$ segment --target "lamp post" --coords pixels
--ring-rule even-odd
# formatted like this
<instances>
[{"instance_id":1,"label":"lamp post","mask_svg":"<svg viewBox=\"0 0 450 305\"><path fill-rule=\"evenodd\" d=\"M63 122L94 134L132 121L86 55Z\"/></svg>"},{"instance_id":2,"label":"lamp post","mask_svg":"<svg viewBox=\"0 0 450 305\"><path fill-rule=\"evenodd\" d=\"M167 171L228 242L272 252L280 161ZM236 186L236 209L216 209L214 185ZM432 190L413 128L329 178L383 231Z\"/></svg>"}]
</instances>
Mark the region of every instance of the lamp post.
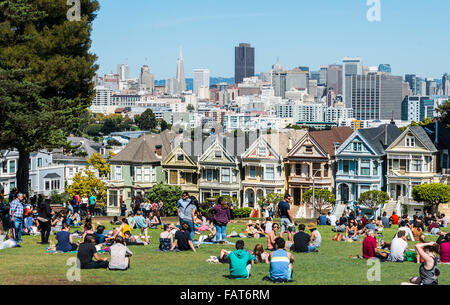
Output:
<instances>
[{"instance_id":1,"label":"lamp post","mask_svg":"<svg viewBox=\"0 0 450 305\"><path fill-rule=\"evenodd\" d=\"M313 171L312 182L313 180L312 197L312 201L311 214L311 218L314 219L314 210L315 194L315 177L317 173L321 171L321 169L315 169L317 170Z\"/></svg>"}]
</instances>

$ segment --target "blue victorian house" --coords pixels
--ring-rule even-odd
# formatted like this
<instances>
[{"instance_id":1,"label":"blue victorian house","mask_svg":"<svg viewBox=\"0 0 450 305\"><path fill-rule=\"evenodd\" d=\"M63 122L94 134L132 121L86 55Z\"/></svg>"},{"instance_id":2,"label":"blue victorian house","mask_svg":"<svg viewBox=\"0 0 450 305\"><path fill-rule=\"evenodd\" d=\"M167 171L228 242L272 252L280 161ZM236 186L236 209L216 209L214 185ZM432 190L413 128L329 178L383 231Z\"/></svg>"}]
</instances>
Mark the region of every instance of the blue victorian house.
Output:
<instances>
[{"instance_id":1,"label":"blue victorian house","mask_svg":"<svg viewBox=\"0 0 450 305\"><path fill-rule=\"evenodd\" d=\"M402 132L395 124L385 124L376 128L360 129L354 132L343 144L336 148L336 161L337 165L335 182L336 198L337 203L335 213L339 217L347 204L353 209L356 205L361 194L367 191L374 190L381 190L386 191L386 154L385 149L400 136ZM367 213L370 211L363 211Z\"/></svg>"}]
</instances>

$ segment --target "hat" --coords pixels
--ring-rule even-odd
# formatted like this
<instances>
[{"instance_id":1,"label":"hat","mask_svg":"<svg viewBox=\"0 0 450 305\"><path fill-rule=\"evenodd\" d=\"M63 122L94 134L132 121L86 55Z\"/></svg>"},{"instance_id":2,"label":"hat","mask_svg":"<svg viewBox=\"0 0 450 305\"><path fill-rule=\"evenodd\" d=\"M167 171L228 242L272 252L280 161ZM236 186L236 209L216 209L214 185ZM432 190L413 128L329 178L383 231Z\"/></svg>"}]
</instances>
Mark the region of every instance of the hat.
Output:
<instances>
[{"instance_id":1,"label":"hat","mask_svg":"<svg viewBox=\"0 0 450 305\"><path fill-rule=\"evenodd\" d=\"M308 230L315 229L317 229L316 225L313 223L309 223L307 227Z\"/></svg>"},{"instance_id":2,"label":"hat","mask_svg":"<svg viewBox=\"0 0 450 305\"><path fill-rule=\"evenodd\" d=\"M253 224L252 220L249 220L248 224Z\"/></svg>"}]
</instances>

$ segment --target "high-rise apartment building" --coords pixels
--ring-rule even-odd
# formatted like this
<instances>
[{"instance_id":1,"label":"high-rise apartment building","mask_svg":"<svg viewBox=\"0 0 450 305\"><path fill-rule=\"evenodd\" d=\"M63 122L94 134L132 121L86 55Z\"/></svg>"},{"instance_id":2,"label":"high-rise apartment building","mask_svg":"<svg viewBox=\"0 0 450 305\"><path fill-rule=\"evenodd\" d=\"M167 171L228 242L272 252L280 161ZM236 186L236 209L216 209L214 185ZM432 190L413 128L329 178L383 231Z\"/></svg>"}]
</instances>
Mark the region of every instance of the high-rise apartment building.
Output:
<instances>
[{"instance_id":1,"label":"high-rise apartment building","mask_svg":"<svg viewBox=\"0 0 450 305\"><path fill-rule=\"evenodd\" d=\"M117 69L119 76L119 81L124 82L130 78L130 70L128 65L126 64L118 64Z\"/></svg>"},{"instance_id":2,"label":"high-rise apartment building","mask_svg":"<svg viewBox=\"0 0 450 305\"><path fill-rule=\"evenodd\" d=\"M240 43L238 47L235 47L235 84L242 83L243 79L254 76L255 72L255 50L250 44L246 43Z\"/></svg>"},{"instance_id":3,"label":"high-rise apartment building","mask_svg":"<svg viewBox=\"0 0 450 305\"><path fill-rule=\"evenodd\" d=\"M401 76L393 76L388 74L376 73L371 73L366 75L352 75L349 79L349 90L348 95L351 107L357 120L387 120L392 119L397 120L401 120L402 88L403 80Z\"/></svg>"},{"instance_id":4,"label":"high-rise apartment building","mask_svg":"<svg viewBox=\"0 0 450 305\"><path fill-rule=\"evenodd\" d=\"M350 103L351 99L350 87L351 83L350 83L352 75L359 75L363 74L363 68L362 61L361 57L349 58L351 57L344 57L343 62L343 87L342 85L343 95L344 101L347 107L351 107Z\"/></svg>"},{"instance_id":5,"label":"high-rise apartment building","mask_svg":"<svg viewBox=\"0 0 450 305\"><path fill-rule=\"evenodd\" d=\"M210 85L210 71L207 69L194 69L193 74L193 91L198 97L199 89L199 88L203 87L209 89Z\"/></svg>"},{"instance_id":6,"label":"high-rise apartment building","mask_svg":"<svg viewBox=\"0 0 450 305\"><path fill-rule=\"evenodd\" d=\"M342 93L343 81L343 67L340 65L330 65L329 67L328 65L327 78L327 87L328 91L332 91L337 95L341 95Z\"/></svg>"},{"instance_id":7,"label":"high-rise apartment building","mask_svg":"<svg viewBox=\"0 0 450 305\"><path fill-rule=\"evenodd\" d=\"M422 91L422 83L423 83L422 79L419 75L411 74L406 74L405 77L405 82L408 82L411 89L413 95L421 95L426 93Z\"/></svg>"},{"instance_id":8,"label":"high-rise apartment building","mask_svg":"<svg viewBox=\"0 0 450 305\"><path fill-rule=\"evenodd\" d=\"M154 80L155 82L154 75L150 72L150 68L146 65L141 66L141 71L139 80L140 90L147 91L153 93L154 89Z\"/></svg>"},{"instance_id":9,"label":"high-rise apartment building","mask_svg":"<svg viewBox=\"0 0 450 305\"><path fill-rule=\"evenodd\" d=\"M328 66L322 66L320 67L319 76L319 80L318 84L321 85L325 85L326 87L327 82Z\"/></svg>"}]
</instances>

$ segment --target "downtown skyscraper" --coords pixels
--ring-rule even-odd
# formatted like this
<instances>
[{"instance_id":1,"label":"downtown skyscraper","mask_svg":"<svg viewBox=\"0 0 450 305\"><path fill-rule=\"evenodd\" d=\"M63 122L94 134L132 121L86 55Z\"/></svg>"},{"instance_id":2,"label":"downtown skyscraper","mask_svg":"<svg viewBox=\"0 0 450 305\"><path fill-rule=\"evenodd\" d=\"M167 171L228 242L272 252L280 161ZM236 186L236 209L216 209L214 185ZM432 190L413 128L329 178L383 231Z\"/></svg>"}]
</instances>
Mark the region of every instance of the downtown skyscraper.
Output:
<instances>
[{"instance_id":1,"label":"downtown skyscraper","mask_svg":"<svg viewBox=\"0 0 450 305\"><path fill-rule=\"evenodd\" d=\"M186 82L184 69L184 65L182 53L182 49L180 46L180 51L177 66L177 73L176 77L177 83L177 93L181 94L184 91L186 91Z\"/></svg>"},{"instance_id":2,"label":"downtown skyscraper","mask_svg":"<svg viewBox=\"0 0 450 305\"><path fill-rule=\"evenodd\" d=\"M244 78L252 77L255 73L255 50L250 44L244 43L240 43L238 47L235 47L235 84L242 83Z\"/></svg>"}]
</instances>

